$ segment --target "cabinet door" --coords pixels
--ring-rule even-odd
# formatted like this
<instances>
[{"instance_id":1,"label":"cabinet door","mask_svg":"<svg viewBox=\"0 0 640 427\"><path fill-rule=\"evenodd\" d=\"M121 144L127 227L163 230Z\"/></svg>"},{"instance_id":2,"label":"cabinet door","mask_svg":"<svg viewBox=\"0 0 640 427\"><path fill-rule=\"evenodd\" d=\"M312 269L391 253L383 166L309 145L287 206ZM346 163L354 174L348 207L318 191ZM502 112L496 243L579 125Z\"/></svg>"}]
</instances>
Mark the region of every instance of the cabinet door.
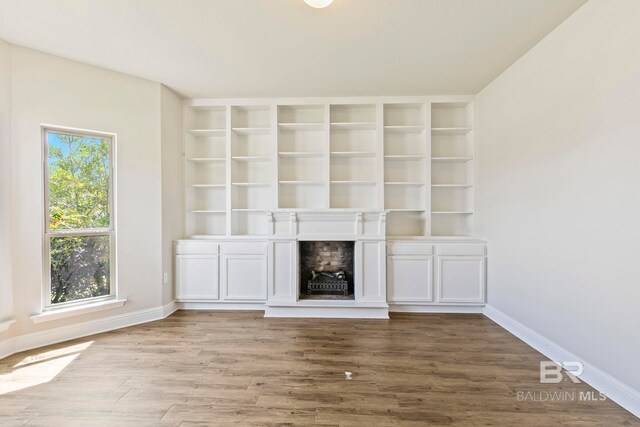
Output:
<instances>
[{"instance_id":1,"label":"cabinet door","mask_svg":"<svg viewBox=\"0 0 640 427\"><path fill-rule=\"evenodd\" d=\"M219 297L219 282L218 267L219 259L218 255L212 255L201 254L197 255L178 255L176 258L176 275L177 279L176 294L176 300L217 300Z\"/></svg>"},{"instance_id":2,"label":"cabinet door","mask_svg":"<svg viewBox=\"0 0 640 427\"><path fill-rule=\"evenodd\" d=\"M388 301L393 302L427 303L433 301L432 282L432 256L408 255L389 255L387 258L387 279Z\"/></svg>"},{"instance_id":3,"label":"cabinet door","mask_svg":"<svg viewBox=\"0 0 640 427\"><path fill-rule=\"evenodd\" d=\"M238 300L265 301L267 296L267 261L265 255L223 254L222 270L223 296L224 300Z\"/></svg>"},{"instance_id":4,"label":"cabinet door","mask_svg":"<svg viewBox=\"0 0 640 427\"><path fill-rule=\"evenodd\" d=\"M439 302L444 303L458 303L481 304L485 302L485 256L439 256L438 275Z\"/></svg>"}]
</instances>

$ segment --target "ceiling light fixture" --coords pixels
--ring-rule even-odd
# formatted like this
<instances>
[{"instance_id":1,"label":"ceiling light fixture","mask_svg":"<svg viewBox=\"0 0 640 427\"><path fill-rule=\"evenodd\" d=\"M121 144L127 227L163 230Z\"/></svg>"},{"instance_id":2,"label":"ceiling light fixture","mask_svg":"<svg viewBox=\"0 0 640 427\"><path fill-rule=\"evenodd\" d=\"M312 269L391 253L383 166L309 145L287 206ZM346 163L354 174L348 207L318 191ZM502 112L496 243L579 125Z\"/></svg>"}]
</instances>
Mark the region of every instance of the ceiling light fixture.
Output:
<instances>
[{"instance_id":1,"label":"ceiling light fixture","mask_svg":"<svg viewBox=\"0 0 640 427\"><path fill-rule=\"evenodd\" d=\"M324 8L330 5L333 1L334 0L304 0L306 4L314 8Z\"/></svg>"}]
</instances>

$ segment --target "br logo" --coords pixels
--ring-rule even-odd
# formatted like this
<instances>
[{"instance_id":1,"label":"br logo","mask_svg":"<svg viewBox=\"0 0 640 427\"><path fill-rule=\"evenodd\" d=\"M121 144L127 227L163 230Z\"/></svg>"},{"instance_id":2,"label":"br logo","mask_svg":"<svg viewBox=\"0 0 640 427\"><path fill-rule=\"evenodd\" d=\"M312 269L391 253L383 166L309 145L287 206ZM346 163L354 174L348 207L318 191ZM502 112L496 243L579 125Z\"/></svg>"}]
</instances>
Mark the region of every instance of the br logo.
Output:
<instances>
[{"instance_id":1,"label":"br logo","mask_svg":"<svg viewBox=\"0 0 640 427\"><path fill-rule=\"evenodd\" d=\"M572 361L557 362L547 361L542 361L540 364L540 383L560 383L563 379L563 369L565 375L574 383L578 383L582 382L577 378L583 373L584 369L582 362Z\"/></svg>"}]
</instances>

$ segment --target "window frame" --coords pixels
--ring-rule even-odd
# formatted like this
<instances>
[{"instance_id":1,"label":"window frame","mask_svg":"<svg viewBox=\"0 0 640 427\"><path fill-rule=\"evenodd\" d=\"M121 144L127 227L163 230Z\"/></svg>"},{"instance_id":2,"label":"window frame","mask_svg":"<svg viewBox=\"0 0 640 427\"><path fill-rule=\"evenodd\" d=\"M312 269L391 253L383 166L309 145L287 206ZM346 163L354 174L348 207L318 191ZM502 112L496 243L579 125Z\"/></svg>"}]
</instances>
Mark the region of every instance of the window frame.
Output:
<instances>
[{"instance_id":1,"label":"window frame","mask_svg":"<svg viewBox=\"0 0 640 427\"><path fill-rule=\"evenodd\" d=\"M87 305L118 298L116 234L116 176L117 172L116 161L116 149L117 137L115 133L43 124L41 128L43 180L43 261L43 280L41 304L42 312ZM50 133L105 139L109 139L109 153L110 171L108 183L109 189L109 226L104 228L60 229L51 229L49 215L50 209L50 195L48 153L48 137ZM76 236L85 237L98 236L109 236L109 257L110 293L106 295L53 304L51 300L51 239L57 237L73 237Z\"/></svg>"}]
</instances>

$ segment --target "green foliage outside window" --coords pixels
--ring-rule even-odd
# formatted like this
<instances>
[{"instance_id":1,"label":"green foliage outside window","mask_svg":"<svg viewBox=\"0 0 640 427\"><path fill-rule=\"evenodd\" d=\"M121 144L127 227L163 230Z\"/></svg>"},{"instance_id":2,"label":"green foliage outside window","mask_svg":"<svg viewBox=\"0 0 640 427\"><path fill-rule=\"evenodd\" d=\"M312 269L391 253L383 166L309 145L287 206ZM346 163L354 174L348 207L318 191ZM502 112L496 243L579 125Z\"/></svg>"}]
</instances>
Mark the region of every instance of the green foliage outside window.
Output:
<instances>
[{"instance_id":1,"label":"green foliage outside window","mask_svg":"<svg viewBox=\"0 0 640 427\"><path fill-rule=\"evenodd\" d=\"M59 230L106 229L110 228L110 181L111 167L110 140L100 138L47 132L48 154L49 196L49 228L53 231ZM55 304L110 294L110 235L72 236L58 236L50 236L51 303Z\"/></svg>"}]
</instances>

